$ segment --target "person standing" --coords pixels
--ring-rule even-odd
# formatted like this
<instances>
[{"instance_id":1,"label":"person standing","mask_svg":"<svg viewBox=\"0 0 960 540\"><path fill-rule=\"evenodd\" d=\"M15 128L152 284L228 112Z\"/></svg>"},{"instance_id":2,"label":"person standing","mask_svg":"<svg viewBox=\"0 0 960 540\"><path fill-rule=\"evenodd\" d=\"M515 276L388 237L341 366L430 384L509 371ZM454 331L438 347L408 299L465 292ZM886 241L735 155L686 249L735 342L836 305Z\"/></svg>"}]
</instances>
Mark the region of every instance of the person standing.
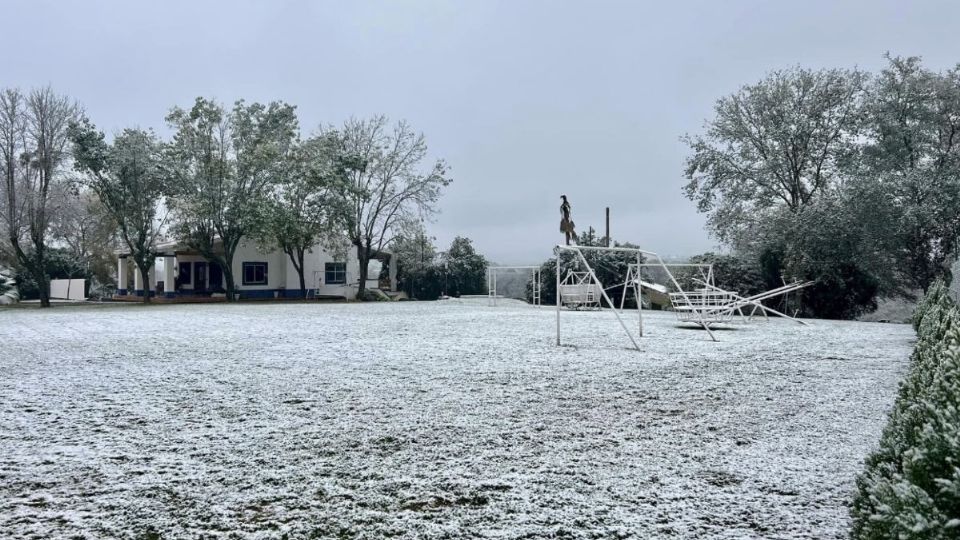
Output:
<instances>
[{"instance_id":1,"label":"person standing","mask_svg":"<svg viewBox=\"0 0 960 540\"><path fill-rule=\"evenodd\" d=\"M560 231L565 234L566 245L571 245L571 238L576 244L576 238L575 225L571 217L571 206L567 199L566 195L561 195L562 203L560 208L561 216Z\"/></svg>"}]
</instances>

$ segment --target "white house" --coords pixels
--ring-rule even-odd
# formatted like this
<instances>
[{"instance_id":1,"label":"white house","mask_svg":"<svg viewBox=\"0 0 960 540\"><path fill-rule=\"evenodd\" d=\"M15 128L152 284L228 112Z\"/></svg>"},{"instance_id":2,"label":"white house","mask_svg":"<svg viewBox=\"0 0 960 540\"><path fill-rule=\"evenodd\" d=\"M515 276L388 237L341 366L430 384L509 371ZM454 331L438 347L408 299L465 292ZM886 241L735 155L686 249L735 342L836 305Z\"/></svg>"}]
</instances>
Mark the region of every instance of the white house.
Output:
<instances>
[{"instance_id":1,"label":"white house","mask_svg":"<svg viewBox=\"0 0 960 540\"><path fill-rule=\"evenodd\" d=\"M148 284L146 288L129 253L118 252L117 296L125 296L162 295L168 298L183 296L207 296L220 295L225 292L225 281L221 267L186 246L174 241L158 244L156 263L150 273ZM239 298L280 298L301 296L299 276L288 256L281 250L266 251L251 240L243 239L237 249L233 263L233 275ZM318 245L305 254L304 274L308 297L332 297L355 298L359 283L359 262L354 248L346 250L347 256L338 258ZM370 261L366 283L366 289L381 289L387 292L396 291L396 261L389 253L379 253L376 259ZM379 280L384 260L388 262L389 280L382 288ZM132 275L133 287L128 287Z\"/></svg>"}]
</instances>

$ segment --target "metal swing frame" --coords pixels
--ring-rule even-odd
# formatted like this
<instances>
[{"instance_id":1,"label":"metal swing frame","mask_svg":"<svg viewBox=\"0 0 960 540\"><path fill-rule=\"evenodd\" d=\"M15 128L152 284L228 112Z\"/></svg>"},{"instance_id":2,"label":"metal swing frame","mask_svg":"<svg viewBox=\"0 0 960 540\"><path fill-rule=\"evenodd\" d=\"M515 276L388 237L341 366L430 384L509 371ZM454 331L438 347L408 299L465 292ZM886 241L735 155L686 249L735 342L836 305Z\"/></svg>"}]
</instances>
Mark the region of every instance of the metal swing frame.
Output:
<instances>
[{"instance_id":1,"label":"metal swing frame","mask_svg":"<svg viewBox=\"0 0 960 540\"><path fill-rule=\"evenodd\" d=\"M657 265L665 271L676 288L686 298L686 293L679 285L667 266L657 253L635 248L615 247L558 245L553 249L556 256L556 286L555 290L556 324L556 345L561 347L561 312L562 300L561 277L561 254L566 251L574 253L584 267L590 279L588 283L596 284L601 295L636 350L641 351L637 339L621 317L621 312L610 298L596 274L583 254L583 251L599 251L635 253L637 261L636 265L642 264L643 257L648 257L657 261ZM695 311L694 316L713 341L718 341L712 330L699 312ZM643 333L642 302L637 302L638 327L638 333L641 338Z\"/></svg>"}]
</instances>

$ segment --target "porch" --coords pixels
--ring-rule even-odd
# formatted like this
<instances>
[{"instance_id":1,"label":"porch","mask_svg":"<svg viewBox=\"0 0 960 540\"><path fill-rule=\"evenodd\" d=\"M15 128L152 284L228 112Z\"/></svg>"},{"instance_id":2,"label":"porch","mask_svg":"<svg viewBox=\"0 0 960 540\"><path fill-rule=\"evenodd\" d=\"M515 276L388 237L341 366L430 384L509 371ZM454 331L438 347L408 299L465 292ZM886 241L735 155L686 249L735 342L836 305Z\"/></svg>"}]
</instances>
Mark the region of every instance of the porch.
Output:
<instances>
[{"instance_id":1,"label":"porch","mask_svg":"<svg viewBox=\"0 0 960 540\"><path fill-rule=\"evenodd\" d=\"M338 258L318 246L310 252L304 263L305 291L300 288L299 274L284 252L277 250L266 252L255 243L242 242L235 254L232 267L236 291L238 299L354 298L359 285L359 265L356 257ZM117 252L117 287L115 299L135 300L147 295L161 299L201 298L222 299L226 293L226 282L224 272L219 263L208 259L196 251L171 241L157 246L156 259L145 283L129 253ZM366 277L366 288L390 292L396 288L396 263L393 254L381 251L371 263Z\"/></svg>"}]
</instances>

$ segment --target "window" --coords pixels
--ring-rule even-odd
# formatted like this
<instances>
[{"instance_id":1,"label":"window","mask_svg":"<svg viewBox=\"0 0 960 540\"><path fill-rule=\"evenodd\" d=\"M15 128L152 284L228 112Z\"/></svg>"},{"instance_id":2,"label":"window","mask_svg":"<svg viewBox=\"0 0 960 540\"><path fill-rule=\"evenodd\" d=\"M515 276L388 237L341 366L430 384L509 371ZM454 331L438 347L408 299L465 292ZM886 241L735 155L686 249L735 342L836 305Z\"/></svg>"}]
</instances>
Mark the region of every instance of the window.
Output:
<instances>
[{"instance_id":1,"label":"window","mask_svg":"<svg viewBox=\"0 0 960 540\"><path fill-rule=\"evenodd\" d=\"M242 281L243 285L267 285L267 262L244 262L242 266L243 268L243 277Z\"/></svg>"},{"instance_id":2,"label":"window","mask_svg":"<svg viewBox=\"0 0 960 540\"><path fill-rule=\"evenodd\" d=\"M332 263L325 263L325 283L330 285L339 284L346 284L346 263L340 262L334 262Z\"/></svg>"},{"instance_id":3,"label":"window","mask_svg":"<svg viewBox=\"0 0 960 540\"><path fill-rule=\"evenodd\" d=\"M185 285L191 283L192 267L191 262L179 262L179 269L178 280L180 285Z\"/></svg>"}]
</instances>

